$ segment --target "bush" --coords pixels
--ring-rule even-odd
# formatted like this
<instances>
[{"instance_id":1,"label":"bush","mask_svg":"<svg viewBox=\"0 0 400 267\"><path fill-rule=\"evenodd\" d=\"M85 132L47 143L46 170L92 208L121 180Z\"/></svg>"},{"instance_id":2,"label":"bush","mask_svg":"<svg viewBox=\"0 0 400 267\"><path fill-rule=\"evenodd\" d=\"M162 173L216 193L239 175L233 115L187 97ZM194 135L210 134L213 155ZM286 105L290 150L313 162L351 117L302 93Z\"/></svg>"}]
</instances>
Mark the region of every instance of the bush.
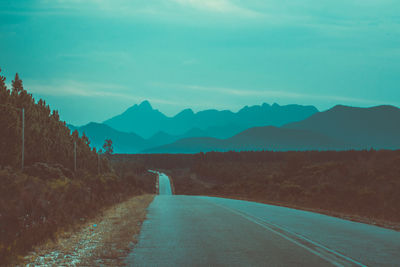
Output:
<instances>
[{"instance_id":1,"label":"bush","mask_svg":"<svg viewBox=\"0 0 400 267\"><path fill-rule=\"evenodd\" d=\"M49 238L53 238L55 233L63 228L67 228L81 219L95 215L100 209L121 201L127 197L145 192L140 185L144 181L154 186L154 177L147 173L138 175L134 174L124 178L119 177L112 173L107 173L96 176L87 173L72 179L66 176L68 172L53 165L43 164L37 164L27 169L27 173L17 172L9 167L0 171L0 263L8 262L16 256L22 254L31 249L33 245L40 243ZM31 176L32 173L39 176Z\"/></svg>"}]
</instances>

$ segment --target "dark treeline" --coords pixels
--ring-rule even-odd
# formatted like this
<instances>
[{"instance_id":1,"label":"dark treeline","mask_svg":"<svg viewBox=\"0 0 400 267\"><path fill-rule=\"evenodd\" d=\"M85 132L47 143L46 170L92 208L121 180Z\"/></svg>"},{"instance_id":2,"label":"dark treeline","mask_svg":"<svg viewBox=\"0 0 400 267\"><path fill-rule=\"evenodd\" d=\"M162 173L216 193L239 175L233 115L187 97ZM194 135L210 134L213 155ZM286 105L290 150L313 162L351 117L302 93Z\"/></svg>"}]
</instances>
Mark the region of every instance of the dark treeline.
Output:
<instances>
[{"instance_id":1,"label":"dark treeline","mask_svg":"<svg viewBox=\"0 0 400 267\"><path fill-rule=\"evenodd\" d=\"M112 150L111 141L108 142L107 151L99 157L97 151L91 148L89 139L83 134L80 138L77 131L72 133L60 119L57 111L51 111L50 107L42 100L36 101L23 87L21 79L16 75L12 83L12 89L7 89L4 77L0 75L0 265L12 265L17 258L30 250L33 246L50 238L54 238L58 232L97 214L101 209L119 202L131 196L144 193L154 193L155 177L142 167L130 172L125 171L123 176L119 176L108 161ZM21 171L22 141L22 107L25 111L25 168ZM77 152L77 171L74 171L74 145L75 141Z\"/></svg>"},{"instance_id":2,"label":"dark treeline","mask_svg":"<svg viewBox=\"0 0 400 267\"><path fill-rule=\"evenodd\" d=\"M177 154L133 155L115 155L121 161L129 161L133 164L142 164L149 168L163 170L172 176L176 194L211 195L247 199L262 202L276 203L303 208L315 209L328 212L392 222L400 223L400 150L396 151L383 150L379 151L371 150L369 151L350 151L268 152L228 152L224 153L214 152L191 155Z\"/></svg>"},{"instance_id":3,"label":"dark treeline","mask_svg":"<svg viewBox=\"0 0 400 267\"><path fill-rule=\"evenodd\" d=\"M0 154L0 166L11 166L15 167L20 166L21 162L22 141L22 109L25 109L25 164L30 165L36 162L42 162L60 164L67 168L74 169L74 141L77 145L77 168L88 171L92 173L96 173L98 169L98 160L95 148L91 149L89 139L83 134L81 138L76 130L72 134L64 122L60 121L60 116L56 110L52 111L45 101L41 99L36 103L35 99L24 89L22 81L17 74L12 82L12 86L11 90L6 87L5 81L5 77L0 76Z\"/></svg>"}]
</instances>

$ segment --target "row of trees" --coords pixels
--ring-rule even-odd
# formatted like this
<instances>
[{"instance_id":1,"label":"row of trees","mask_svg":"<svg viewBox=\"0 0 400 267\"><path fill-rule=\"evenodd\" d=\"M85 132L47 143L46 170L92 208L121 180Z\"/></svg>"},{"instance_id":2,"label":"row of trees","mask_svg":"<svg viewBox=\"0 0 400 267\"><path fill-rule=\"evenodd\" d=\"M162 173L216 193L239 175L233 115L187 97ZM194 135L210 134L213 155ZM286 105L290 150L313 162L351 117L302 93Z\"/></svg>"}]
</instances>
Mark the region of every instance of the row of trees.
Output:
<instances>
[{"instance_id":1,"label":"row of trees","mask_svg":"<svg viewBox=\"0 0 400 267\"><path fill-rule=\"evenodd\" d=\"M0 74L0 166L11 166L16 167L21 165L22 141L22 109L25 109L25 164L28 165L38 162L42 162L60 164L70 169L74 169L74 142L76 142L77 168L94 173L98 171L98 154L95 148L90 148L90 141L84 133L80 137L77 131L71 133L65 122L60 121L59 113L55 110L52 111L45 101L41 99L36 102L34 98L23 88L23 83L17 73L12 83L12 88L8 89L5 82L6 78ZM112 144L110 139L105 147L107 153L112 152ZM104 159L102 165L103 170L107 169Z\"/></svg>"},{"instance_id":2,"label":"row of trees","mask_svg":"<svg viewBox=\"0 0 400 267\"><path fill-rule=\"evenodd\" d=\"M61 229L66 229L83 218L93 216L106 206L115 204L130 196L143 193L145 182L152 182L153 178L149 173L142 173L123 177L117 176L111 167L109 159L113 151L112 141L107 139L103 147L104 156L90 146L90 141L84 133L80 136L77 131L71 132L64 122L60 121L60 117L57 111L51 110L44 100L36 100L24 89L22 81L17 73L9 89L6 85L6 78L0 74L0 266L11 266L18 265L18 255L23 255L35 245L53 236ZM22 155L24 155L25 161L23 172L15 171L21 167ZM21 118L24 110L25 119ZM76 164L77 171L73 173Z\"/></svg>"}]
</instances>

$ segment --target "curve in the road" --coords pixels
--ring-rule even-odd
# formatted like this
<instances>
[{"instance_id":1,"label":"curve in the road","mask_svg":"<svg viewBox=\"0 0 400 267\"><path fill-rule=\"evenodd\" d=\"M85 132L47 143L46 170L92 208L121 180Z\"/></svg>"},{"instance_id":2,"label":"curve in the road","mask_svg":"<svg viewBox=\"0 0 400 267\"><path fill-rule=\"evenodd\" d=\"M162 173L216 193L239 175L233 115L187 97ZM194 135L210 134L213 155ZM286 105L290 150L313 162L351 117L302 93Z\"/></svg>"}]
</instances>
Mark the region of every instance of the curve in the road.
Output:
<instances>
[{"instance_id":1,"label":"curve in the road","mask_svg":"<svg viewBox=\"0 0 400 267\"><path fill-rule=\"evenodd\" d=\"M160 173L158 174L159 180L159 195L172 195L171 184L169 178L166 174L162 173Z\"/></svg>"}]
</instances>

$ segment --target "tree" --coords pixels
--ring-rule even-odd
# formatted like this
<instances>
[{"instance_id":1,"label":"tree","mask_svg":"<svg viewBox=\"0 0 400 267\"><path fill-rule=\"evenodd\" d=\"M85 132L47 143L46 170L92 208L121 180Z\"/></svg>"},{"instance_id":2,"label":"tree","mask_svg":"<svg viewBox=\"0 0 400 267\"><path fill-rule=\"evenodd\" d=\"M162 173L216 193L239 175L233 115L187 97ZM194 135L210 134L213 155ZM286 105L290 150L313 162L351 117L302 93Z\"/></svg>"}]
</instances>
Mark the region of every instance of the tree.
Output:
<instances>
[{"instance_id":1,"label":"tree","mask_svg":"<svg viewBox=\"0 0 400 267\"><path fill-rule=\"evenodd\" d=\"M24 90L22 81L19 77L18 73L16 73L15 78L12 82L12 94L14 95L18 95Z\"/></svg>"},{"instance_id":2,"label":"tree","mask_svg":"<svg viewBox=\"0 0 400 267\"><path fill-rule=\"evenodd\" d=\"M5 77L0 74L0 105L1 104L7 103L7 99L9 95L9 91L8 91L5 83L6 77ZM1 67L0 69L0 73L1 73Z\"/></svg>"},{"instance_id":3,"label":"tree","mask_svg":"<svg viewBox=\"0 0 400 267\"><path fill-rule=\"evenodd\" d=\"M113 144L111 139L106 139L103 145L104 154L108 156L110 156L113 152Z\"/></svg>"},{"instance_id":4,"label":"tree","mask_svg":"<svg viewBox=\"0 0 400 267\"><path fill-rule=\"evenodd\" d=\"M17 73L12 83L12 92L6 87L4 75L0 75L0 166L19 166L21 157L21 138L22 122L21 109L24 108L25 112L25 162L26 166L39 162L59 164L71 169L74 167L74 142L76 142L76 150L77 162L80 168L93 173L97 173L98 165L98 157L95 151L91 151L89 139L83 133L81 138L77 130L71 133L65 122L60 122L60 117L58 112L50 109L49 105L45 101L41 99L36 102L31 94L23 88L23 83ZM112 144L109 144L108 154L113 153ZM105 167L103 169L107 170L109 168Z\"/></svg>"}]
</instances>

